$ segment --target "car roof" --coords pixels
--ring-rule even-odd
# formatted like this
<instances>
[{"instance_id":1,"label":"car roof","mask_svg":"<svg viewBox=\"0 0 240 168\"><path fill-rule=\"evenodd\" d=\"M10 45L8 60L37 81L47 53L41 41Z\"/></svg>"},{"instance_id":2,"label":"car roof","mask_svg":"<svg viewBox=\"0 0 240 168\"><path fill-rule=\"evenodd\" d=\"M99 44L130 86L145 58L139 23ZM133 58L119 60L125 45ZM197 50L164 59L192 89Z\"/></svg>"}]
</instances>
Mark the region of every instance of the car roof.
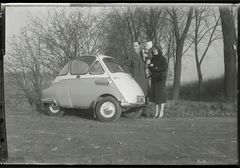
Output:
<instances>
[{"instance_id":1,"label":"car roof","mask_svg":"<svg viewBox=\"0 0 240 168\"><path fill-rule=\"evenodd\" d=\"M105 58L115 58L110 56L99 54L101 55L85 55L78 57L77 57L72 60L78 59L82 57L96 57L97 59L97 57L102 59Z\"/></svg>"},{"instance_id":2,"label":"car roof","mask_svg":"<svg viewBox=\"0 0 240 168\"><path fill-rule=\"evenodd\" d=\"M104 55L98 55L99 58L107 58L105 57L111 58L115 58L110 56Z\"/></svg>"}]
</instances>

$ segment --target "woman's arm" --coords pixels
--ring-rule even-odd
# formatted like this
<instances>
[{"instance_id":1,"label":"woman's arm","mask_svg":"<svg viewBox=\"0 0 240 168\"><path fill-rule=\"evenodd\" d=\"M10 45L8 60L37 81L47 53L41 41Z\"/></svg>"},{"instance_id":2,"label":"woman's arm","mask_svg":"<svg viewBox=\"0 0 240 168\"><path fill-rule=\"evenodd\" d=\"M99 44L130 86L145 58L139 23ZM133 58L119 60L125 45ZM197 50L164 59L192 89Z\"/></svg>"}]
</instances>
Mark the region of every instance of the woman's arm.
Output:
<instances>
[{"instance_id":1,"label":"woman's arm","mask_svg":"<svg viewBox=\"0 0 240 168\"><path fill-rule=\"evenodd\" d=\"M158 58L154 60L156 61L154 62L152 67L151 69L152 73L152 77L158 79L162 80L166 78L167 69L168 67L167 62L165 58L161 56L158 56L160 57L156 57Z\"/></svg>"},{"instance_id":2,"label":"woman's arm","mask_svg":"<svg viewBox=\"0 0 240 168\"><path fill-rule=\"evenodd\" d=\"M168 66L166 58L163 56L161 58L161 71L163 72L167 72Z\"/></svg>"},{"instance_id":3,"label":"woman's arm","mask_svg":"<svg viewBox=\"0 0 240 168\"><path fill-rule=\"evenodd\" d=\"M162 57L159 57L156 61L155 65L153 66L154 68L153 69L157 72L163 72L167 71L168 67L167 62L165 58L166 57L160 56Z\"/></svg>"}]
</instances>

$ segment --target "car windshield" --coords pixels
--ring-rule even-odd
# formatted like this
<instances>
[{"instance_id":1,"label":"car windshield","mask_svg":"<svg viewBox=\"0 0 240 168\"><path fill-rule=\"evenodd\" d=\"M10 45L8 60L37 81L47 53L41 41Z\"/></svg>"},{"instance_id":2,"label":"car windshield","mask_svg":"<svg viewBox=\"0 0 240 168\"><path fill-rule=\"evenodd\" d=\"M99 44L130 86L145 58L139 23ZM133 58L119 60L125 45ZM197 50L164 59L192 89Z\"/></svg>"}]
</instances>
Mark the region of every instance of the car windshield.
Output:
<instances>
[{"instance_id":1,"label":"car windshield","mask_svg":"<svg viewBox=\"0 0 240 168\"><path fill-rule=\"evenodd\" d=\"M87 73L87 72L96 58L92 56L81 56L83 57L79 57L79 58L72 61L71 66L71 71L70 71L72 75L76 75L83 74Z\"/></svg>"},{"instance_id":2,"label":"car windshield","mask_svg":"<svg viewBox=\"0 0 240 168\"><path fill-rule=\"evenodd\" d=\"M119 62L113 58L103 58L103 60L106 65L111 73L121 72L125 72L124 71Z\"/></svg>"}]
</instances>

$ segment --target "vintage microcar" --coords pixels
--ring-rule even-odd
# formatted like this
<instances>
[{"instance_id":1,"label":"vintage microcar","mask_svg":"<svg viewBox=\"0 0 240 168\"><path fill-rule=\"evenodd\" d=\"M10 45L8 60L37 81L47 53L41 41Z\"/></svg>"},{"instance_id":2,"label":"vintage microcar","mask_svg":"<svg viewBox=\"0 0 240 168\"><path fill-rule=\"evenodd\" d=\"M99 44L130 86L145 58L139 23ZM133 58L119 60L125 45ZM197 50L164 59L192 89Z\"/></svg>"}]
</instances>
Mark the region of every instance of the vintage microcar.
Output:
<instances>
[{"instance_id":1,"label":"vintage microcar","mask_svg":"<svg viewBox=\"0 0 240 168\"><path fill-rule=\"evenodd\" d=\"M129 73L125 72L118 61L113 57L102 55L95 56L81 56L71 61L61 70L59 74L54 80L49 88L43 90L42 95L42 102L48 114L52 116L58 116L63 114L63 108L93 109L94 115L97 118L102 121L113 121L119 119L121 113L125 114L130 112L137 113L145 106L145 97L141 88Z\"/></svg>"}]
</instances>

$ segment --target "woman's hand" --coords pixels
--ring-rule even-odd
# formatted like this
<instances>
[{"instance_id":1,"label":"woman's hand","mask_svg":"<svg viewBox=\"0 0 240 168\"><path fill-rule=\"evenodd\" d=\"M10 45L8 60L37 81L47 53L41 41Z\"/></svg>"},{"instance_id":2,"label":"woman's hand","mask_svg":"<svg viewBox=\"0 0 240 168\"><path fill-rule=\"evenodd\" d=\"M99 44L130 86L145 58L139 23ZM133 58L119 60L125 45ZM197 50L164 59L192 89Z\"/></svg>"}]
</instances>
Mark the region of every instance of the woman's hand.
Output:
<instances>
[{"instance_id":1,"label":"woman's hand","mask_svg":"<svg viewBox=\"0 0 240 168\"><path fill-rule=\"evenodd\" d=\"M151 64L151 60L149 59L147 59L146 62L149 66Z\"/></svg>"}]
</instances>

